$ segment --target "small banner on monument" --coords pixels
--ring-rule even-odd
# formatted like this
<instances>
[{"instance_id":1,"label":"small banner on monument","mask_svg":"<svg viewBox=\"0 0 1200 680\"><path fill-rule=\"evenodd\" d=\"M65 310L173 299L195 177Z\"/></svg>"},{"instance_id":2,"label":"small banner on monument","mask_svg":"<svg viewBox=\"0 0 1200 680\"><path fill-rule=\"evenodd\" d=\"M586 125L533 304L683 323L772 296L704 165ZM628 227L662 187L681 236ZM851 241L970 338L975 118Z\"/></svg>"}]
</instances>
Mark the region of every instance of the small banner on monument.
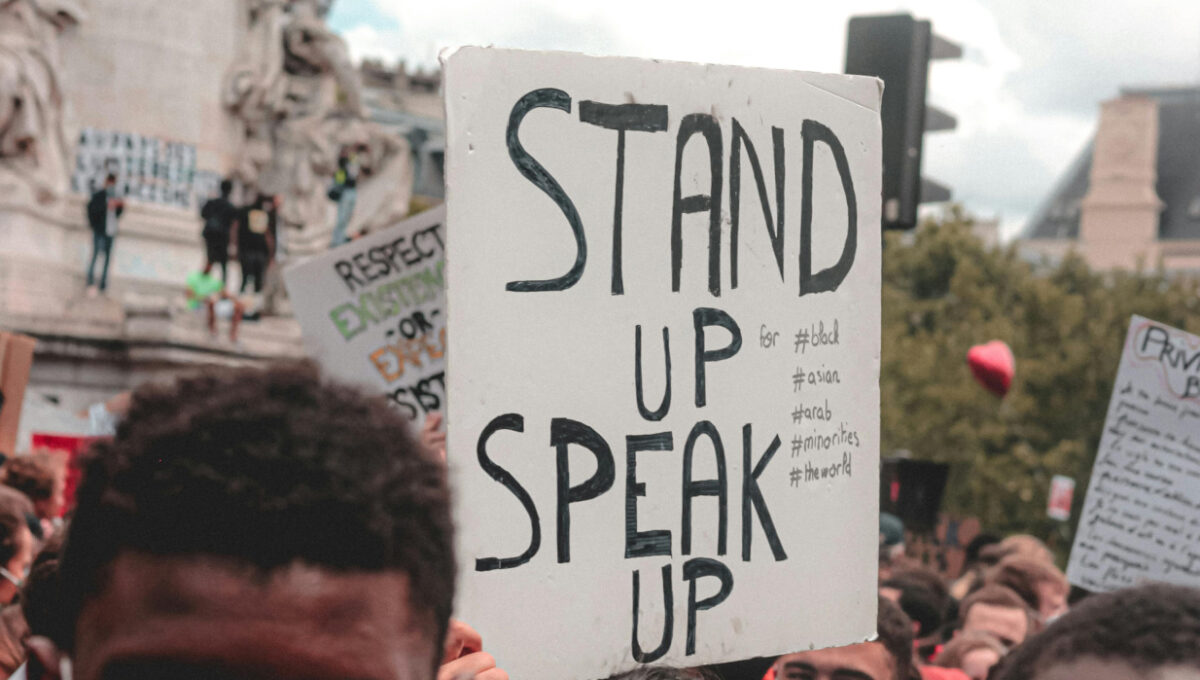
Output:
<instances>
[{"instance_id":1,"label":"small banner on monument","mask_svg":"<svg viewBox=\"0 0 1200 680\"><path fill-rule=\"evenodd\" d=\"M602 679L644 663L691 666L860 642L875 634L878 544L880 300L880 82L871 78L466 47L446 60L448 260L449 464L455 493L460 582L456 615L478 629L512 677L527 680Z\"/></svg>"},{"instance_id":2,"label":"small banner on monument","mask_svg":"<svg viewBox=\"0 0 1200 680\"><path fill-rule=\"evenodd\" d=\"M331 376L382 394L419 424L427 414L444 410L445 397L444 378L446 335L444 272L445 261L445 208L439 206L284 270L284 280L310 354Z\"/></svg>"},{"instance_id":3,"label":"small banner on monument","mask_svg":"<svg viewBox=\"0 0 1200 680\"><path fill-rule=\"evenodd\" d=\"M1153 581L1200 587L1200 401L1200 337L1135 315L1128 331L1106 419L1069 560L1067 574L1069 582L1092 591L1109 591Z\"/></svg>"}]
</instances>

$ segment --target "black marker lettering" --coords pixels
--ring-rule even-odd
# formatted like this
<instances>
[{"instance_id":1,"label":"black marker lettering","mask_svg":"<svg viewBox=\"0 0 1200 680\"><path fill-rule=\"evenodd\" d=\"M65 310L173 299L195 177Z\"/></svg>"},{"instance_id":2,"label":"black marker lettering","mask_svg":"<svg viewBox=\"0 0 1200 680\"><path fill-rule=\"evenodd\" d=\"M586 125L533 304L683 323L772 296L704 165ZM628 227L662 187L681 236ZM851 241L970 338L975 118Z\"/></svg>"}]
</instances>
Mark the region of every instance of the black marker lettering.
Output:
<instances>
[{"instance_id":1,"label":"black marker lettering","mask_svg":"<svg viewBox=\"0 0 1200 680\"><path fill-rule=\"evenodd\" d=\"M614 201L612 269L612 295L623 295L622 238L622 221L626 131L659 132L667 129L668 109L663 105L629 104L614 105L590 101L580 101L579 116L582 122L618 131Z\"/></svg>"},{"instance_id":2,"label":"black marker lettering","mask_svg":"<svg viewBox=\"0 0 1200 680\"><path fill-rule=\"evenodd\" d=\"M640 451L669 451L673 449L673 435L669 432L648 435L631 435L626 438L627 463L625 514L625 558L661 555L671 556L671 535L669 530L639 531L637 517L637 498L645 495L645 484L638 481L636 471L636 454Z\"/></svg>"},{"instance_id":3,"label":"black marker lettering","mask_svg":"<svg viewBox=\"0 0 1200 680\"><path fill-rule=\"evenodd\" d=\"M742 340L739 326L725 311L712 308L697 308L693 311L695 342L695 405L703 408L706 404L706 363L727 359L735 355L741 348ZM729 331L732 337L729 346L716 350L706 350L704 329L708 326L720 326Z\"/></svg>"},{"instance_id":4,"label":"black marker lettering","mask_svg":"<svg viewBox=\"0 0 1200 680\"><path fill-rule=\"evenodd\" d=\"M682 119L677 137L671 239L672 275L672 292L680 291L682 259L682 216L687 213L709 212L709 268L708 285L710 293L715 296L720 296L721 199L722 183L722 133L719 125L713 116L706 114L689 114ZM685 147L694 134L702 134L707 142L709 153L711 186L709 195L700 194L682 197L682 166Z\"/></svg>"},{"instance_id":5,"label":"black marker lettering","mask_svg":"<svg viewBox=\"0 0 1200 680\"><path fill-rule=\"evenodd\" d=\"M631 647L633 659L641 663L650 663L659 659L665 655L670 648L673 631L673 590L671 581L672 575L672 567L670 563L663 565L661 570L662 576L664 608L664 619L663 632L658 647L649 652L644 652L641 647L639 639L640 579L640 570L633 571L633 623Z\"/></svg>"},{"instance_id":6,"label":"black marker lettering","mask_svg":"<svg viewBox=\"0 0 1200 680\"><path fill-rule=\"evenodd\" d=\"M730 157L730 204L731 208L730 241L731 288L738 288L738 268L741 173L741 146L744 141L766 226L782 281L784 277L784 250L785 164L784 131L772 126L772 135L774 154L777 217L773 220L762 169L753 144L735 117L732 121L732 137Z\"/></svg>"},{"instance_id":7,"label":"black marker lettering","mask_svg":"<svg viewBox=\"0 0 1200 680\"><path fill-rule=\"evenodd\" d=\"M611 449L602 437L590 427L580 422L564 418L555 418L551 420L550 445L557 448L557 533L558 563L570 562L570 504L593 499L610 489L615 478L615 465ZM572 443L581 446L592 452L596 459L597 469L590 478L574 487L570 486L569 461L569 447Z\"/></svg>"},{"instance_id":8,"label":"black marker lettering","mask_svg":"<svg viewBox=\"0 0 1200 680\"><path fill-rule=\"evenodd\" d=\"M814 120L804 120L802 127L804 154L802 176L802 204L800 246L800 295L836 291L849 272L855 258L857 242L857 203L847 158L843 146L831 129ZM848 219L846 240L839 261L832 266L815 274L812 273L812 228L813 172L815 145L818 141L826 144L832 152L847 203Z\"/></svg>"},{"instance_id":9,"label":"black marker lettering","mask_svg":"<svg viewBox=\"0 0 1200 680\"><path fill-rule=\"evenodd\" d=\"M684 579L689 582L689 593L685 655L689 656L695 653L696 616L697 612L714 608L728 597L733 587L733 577L731 571L721 562L708 558L692 558L686 562L683 568ZM696 601L696 580L707 576L717 577L721 583L718 592L704 600Z\"/></svg>"},{"instance_id":10,"label":"black marker lettering","mask_svg":"<svg viewBox=\"0 0 1200 680\"><path fill-rule=\"evenodd\" d=\"M575 205L563 189L544 167L525 150L519 139L519 129L524 117L530 110L543 107L558 109L569 113L571 109L571 98L565 91L551 88L542 88L526 94L516 103L511 111L506 134L506 139L510 157L521 174L550 197L555 202L566 217L575 239L577 251L575 262L567 273L555 279L532 281L516 281L507 283L506 290L516 292L537 292L565 290L574 285L581 277L585 267L587 255L586 238L583 225Z\"/></svg>"},{"instance_id":11,"label":"black marker lettering","mask_svg":"<svg viewBox=\"0 0 1200 680\"><path fill-rule=\"evenodd\" d=\"M718 500L718 531L717 554L723 556L726 552L727 524L727 488L726 465L723 444L715 426L709 421L699 421L692 429L684 447L683 468L681 538L681 555L691 555L692 519L692 498L699 496L716 496ZM695 444L701 435L707 436L712 443L717 472L717 479L693 481L693 464Z\"/></svg>"},{"instance_id":12,"label":"black marker lettering","mask_svg":"<svg viewBox=\"0 0 1200 680\"><path fill-rule=\"evenodd\" d=\"M751 442L752 432L750 423L743 427L743 466L742 527L742 559L750 562L752 536L751 505L762 526L775 560L779 562L788 558L782 546L769 511L758 485L758 479L780 446L780 439L776 435L766 451L755 465L751 468Z\"/></svg>"},{"instance_id":13,"label":"black marker lettering","mask_svg":"<svg viewBox=\"0 0 1200 680\"><path fill-rule=\"evenodd\" d=\"M650 421L660 421L669 411L671 399L671 361L669 345L669 333L668 328L664 327L662 332L665 362L665 379L664 396L658 408L651 412L645 405L643 383L641 325L636 325L635 330L635 396L638 410L643 418Z\"/></svg>"},{"instance_id":14,"label":"black marker lettering","mask_svg":"<svg viewBox=\"0 0 1200 680\"><path fill-rule=\"evenodd\" d=\"M355 275L354 266L348 261L342 260L335 263L334 268L352 293L355 289L355 285L362 286L367 285Z\"/></svg>"},{"instance_id":15,"label":"black marker lettering","mask_svg":"<svg viewBox=\"0 0 1200 680\"><path fill-rule=\"evenodd\" d=\"M481 432L477 445L477 455L480 466L491 478L499 482L519 500L529 517L531 528L531 536L529 545L523 553L516 557L504 558L480 558L476 560L476 571L484 571L512 568L526 563L539 551L541 538L539 516L533 500L521 484L506 470L491 460L486 451L487 442L494 433L501 430L524 432L524 418L519 414L511 413L495 417Z\"/></svg>"}]
</instances>

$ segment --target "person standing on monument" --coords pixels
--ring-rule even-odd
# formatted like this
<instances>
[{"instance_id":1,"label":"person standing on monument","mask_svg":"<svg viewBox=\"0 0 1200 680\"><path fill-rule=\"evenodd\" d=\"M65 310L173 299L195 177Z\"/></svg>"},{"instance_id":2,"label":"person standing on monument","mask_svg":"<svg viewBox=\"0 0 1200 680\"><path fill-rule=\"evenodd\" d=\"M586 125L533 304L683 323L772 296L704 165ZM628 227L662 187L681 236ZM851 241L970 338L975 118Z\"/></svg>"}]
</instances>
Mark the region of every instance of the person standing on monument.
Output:
<instances>
[{"instance_id":1,"label":"person standing on monument","mask_svg":"<svg viewBox=\"0 0 1200 680\"><path fill-rule=\"evenodd\" d=\"M107 288L107 277L112 247L118 230L118 222L124 210L124 201L116 195L116 176L110 172L105 178L103 186L93 193L87 205L87 215L93 236L93 249L87 276L88 295L93 297ZM103 254L104 260L99 279L98 291L95 285L94 272L98 257Z\"/></svg>"},{"instance_id":2,"label":"person standing on monument","mask_svg":"<svg viewBox=\"0 0 1200 680\"><path fill-rule=\"evenodd\" d=\"M253 292L262 293L265 273L272 251L277 213L274 197L267 195L259 194L254 202L242 210L238 218L238 227L236 231L236 250L242 273L240 292L245 293L250 279L254 280Z\"/></svg>"},{"instance_id":3,"label":"person standing on monument","mask_svg":"<svg viewBox=\"0 0 1200 680\"><path fill-rule=\"evenodd\" d=\"M338 168L334 176L334 180L329 192L329 197L337 203L337 216L330 248L337 247L347 241L347 228L354 211L357 195L357 183L360 170L356 156L348 149L343 149L339 155Z\"/></svg>"},{"instance_id":4,"label":"person standing on monument","mask_svg":"<svg viewBox=\"0 0 1200 680\"><path fill-rule=\"evenodd\" d=\"M214 265L219 264L222 271L221 280L223 284L227 284L228 264L228 253L232 228L237 216L237 210L230 200L233 185L227 178L220 183L220 196L209 199L200 211L204 223L202 235L206 245L206 265L203 272L208 275Z\"/></svg>"}]
</instances>

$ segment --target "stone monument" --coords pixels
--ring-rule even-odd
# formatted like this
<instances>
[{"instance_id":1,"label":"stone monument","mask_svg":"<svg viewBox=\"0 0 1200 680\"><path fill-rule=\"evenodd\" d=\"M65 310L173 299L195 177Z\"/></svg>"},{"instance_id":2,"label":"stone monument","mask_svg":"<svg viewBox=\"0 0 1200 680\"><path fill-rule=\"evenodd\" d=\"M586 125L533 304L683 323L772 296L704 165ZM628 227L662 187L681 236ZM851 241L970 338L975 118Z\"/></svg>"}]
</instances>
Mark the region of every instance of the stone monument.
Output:
<instances>
[{"instance_id":1,"label":"stone monument","mask_svg":"<svg viewBox=\"0 0 1200 680\"><path fill-rule=\"evenodd\" d=\"M252 192L282 195L281 215L285 226L301 231L289 239L292 251L311 252L327 243L334 223L326 195L341 149L357 148L365 178L349 233L378 228L405 216L412 185L407 142L366 121L360 78L343 40L328 28L323 20L329 3L316 0L249 0L248 9L249 28L245 46L226 79L224 103L243 125L244 141L233 174Z\"/></svg>"},{"instance_id":2,"label":"stone monument","mask_svg":"<svg viewBox=\"0 0 1200 680\"><path fill-rule=\"evenodd\" d=\"M198 210L223 177L232 176L242 185L234 200L261 192L283 196L281 240L292 258L327 248L335 211L326 194L342 147L360 148L365 169L350 233L385 225L407 213L412 181L407 143L364 119L360 80L343 41L324 25L329 0L0 0L0 327L39 337L29 394L75 409L151 377L202 365L236 363L303 354L298 327L290 317L269 317L243 325L239 345L210 338L200 314L186 310L183 279L205 261ZM127 205L112 252L108 295L91 300L83 293L92 240L83 204L110 171ZM232 266L230 288L238 284L237 266Z\"/></svg>"}]
</instances>

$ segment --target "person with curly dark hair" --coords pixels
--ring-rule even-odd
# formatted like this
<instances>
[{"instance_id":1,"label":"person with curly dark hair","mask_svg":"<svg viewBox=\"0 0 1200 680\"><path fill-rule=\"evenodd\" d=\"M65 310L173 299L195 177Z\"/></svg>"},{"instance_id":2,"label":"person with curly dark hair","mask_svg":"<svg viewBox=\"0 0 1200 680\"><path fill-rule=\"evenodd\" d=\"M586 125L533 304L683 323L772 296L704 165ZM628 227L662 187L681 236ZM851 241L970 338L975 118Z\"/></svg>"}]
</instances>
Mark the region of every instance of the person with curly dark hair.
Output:
<instances>
[{"instance_id":1,"label":"person with curly dark hair","mask_svg":"<svg viewBox=\"0 0 1200 680\"><path fill-rule=\"evenodd\" d=\"M1175 585L1153 584L1092 596L1077 605L1047 628L1005 657L989 676L995 680L1065 680L1077 678L1092 680L1124 680L1130 678L1161 680L1194 680L1200 677L1200 590Z\"/></svg>"},{"instance_id":2,"label":"person with curly dark hair","mask_svg":"<svg viewBox=\"0 0 1200 680\"><path fill-rule=\"evenodd\" d=\"M779 658L766 677L771 680L913 680L917 677L913 659L913 637L912 622L897 605L879 596L877 620L878 640L841 647L822 649L786 655Z\"/></svg>"},{"instance_id":3,"label":"person with curly dark hair","mask_svg":"<svg viewBox=\"0 0 1200 680\"><path fill-rule=\"evenodd\" d=\"M149 678L263 678L432 680L449 652L455 672L488 680L505 679L468 629L447 640L455 577L449 494L442 462L410 437L407 421L380 398L322 378L311 364L214 371L137 391L113 441L99 443L85 463L76 508L59 563L60 611L71 624L28 642L50 679L71 673L78 680Z\"/></svg>"}]
</instances>

